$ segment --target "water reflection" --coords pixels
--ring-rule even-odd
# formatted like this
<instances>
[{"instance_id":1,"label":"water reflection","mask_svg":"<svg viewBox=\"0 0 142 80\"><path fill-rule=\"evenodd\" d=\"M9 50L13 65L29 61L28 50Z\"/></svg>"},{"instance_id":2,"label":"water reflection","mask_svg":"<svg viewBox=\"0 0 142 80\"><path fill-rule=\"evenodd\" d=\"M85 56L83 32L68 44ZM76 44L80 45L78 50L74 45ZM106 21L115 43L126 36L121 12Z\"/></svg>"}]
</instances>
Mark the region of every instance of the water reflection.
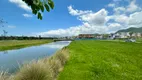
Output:
<instances>
[{"instance_id":1,"label":"water reflection","mask_svg":"<svg viewBox=\"0 0 142 80\"><path fill-rule=\"evenodd\" d=\"M8 68L9 72L14 72L16 68L17 69L18 68L18 64L20 64L28 62L34 59L35 60L40 59L38 58L43 58L49 56L50 56L56 52L56 51L61 49L65 46L69 45L70 43L70 41L63 41L59 42L55 42L39 46L35 46L21 49L16 50L12 50L0 52L0 66L1 70L7 70Z\"/></svg>"}]
</instances>

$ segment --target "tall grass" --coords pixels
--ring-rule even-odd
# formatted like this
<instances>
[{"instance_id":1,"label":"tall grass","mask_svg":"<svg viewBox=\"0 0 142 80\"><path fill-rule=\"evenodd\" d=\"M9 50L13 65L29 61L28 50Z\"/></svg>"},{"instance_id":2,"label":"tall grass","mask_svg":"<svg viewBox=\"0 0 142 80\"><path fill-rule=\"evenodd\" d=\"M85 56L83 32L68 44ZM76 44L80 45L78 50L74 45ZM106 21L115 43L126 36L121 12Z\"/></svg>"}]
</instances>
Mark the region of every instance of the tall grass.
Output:
<instances>
[{"instance_id":1,"label":"tall grass","mask_svg":"<svg viewBox=\"0 0 142 80\"><path fill-rule=\"evenodd\" d=\"M49 66L46 66L47 63L45 63L42 61L36 61L38 62L34 61L30 63L26 65L25 65L21 68L20 68L19 72L17 72L16 76L15 74L14 80L49 80L47 79L51 80L52 76L51 70Z\"/></svg>"},{"instance_id":2,"label":"tall grass","mask_svg":"<svg viewBox=\"0 0 142 80\"><path fill-rule=\"evenodd\" d=\"M64 69L63 68L69 57L69 54L68 49L64 48L60 51L56 53L58 54L56 54L50 58L49 58L47 62L48 62L50 66L53 71L53 75L55 79L59 73L60 72Z\"/></svg>"},{"instance_id":3,"label":"tall grass","mask_svg":"<svg viewBox=\"0 0 142 80\"><path fill-rule=\"evenodd\" d=\"M0 72L0 80L7 80L8 79L7 72L2 72L4 71Z\"/></svg>"},{"instance_id":4,"label":"tall grass","mask_svg":"<svg viewBox=\"0 0 142 80\"><path fill-rule=\"evenodd\" d=\"M42 59L37 61L33 61L28 64L24 64L17 72L16 74L13 74L13 76L11 76L7 78L7 77L6 73L1 73L0 78L0 80L10 80L8 79L13 80L55 80L58 75L60 71L62 71L64 65L68 59L69 57L68 50L64 48L65 49L63 49L60 51L59 51L53 56L49 58Z\"/></svg>"}]
</instances>

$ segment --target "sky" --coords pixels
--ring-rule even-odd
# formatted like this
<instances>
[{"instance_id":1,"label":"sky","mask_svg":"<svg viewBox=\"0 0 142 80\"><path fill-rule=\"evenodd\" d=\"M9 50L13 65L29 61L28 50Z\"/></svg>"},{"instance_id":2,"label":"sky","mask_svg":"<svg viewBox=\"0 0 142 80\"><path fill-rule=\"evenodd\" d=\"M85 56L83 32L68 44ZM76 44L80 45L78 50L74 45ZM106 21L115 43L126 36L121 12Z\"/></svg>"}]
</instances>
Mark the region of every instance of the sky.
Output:
<instances>
[{"instance_id":1,"label":"sky","mask_svg":"<svg viewBox=\"0 0 142 80\"><path fill-rule=\"evenodd\" d=\"M2 31L5 30L8 32L8 35L15 35L19 36L23 35L28 36L36 36L40 35L46 37L51 37L56 36L54 37L71 36L76 36L79 34L91 34L98 33L102 34L107 33L113 33L121 29L124 29L132 27L142 27L142 0L53 0L55 4L55 8L50 12L46 12L42 13L43 17L43 20L38 20L36 15L33 15L32 12L31 8L25 4L22 0L0 0L0 18L3 19L8 22L5 26L6 27L0 27L0 34L2 34Z\"/></svg>"}]
</instances>

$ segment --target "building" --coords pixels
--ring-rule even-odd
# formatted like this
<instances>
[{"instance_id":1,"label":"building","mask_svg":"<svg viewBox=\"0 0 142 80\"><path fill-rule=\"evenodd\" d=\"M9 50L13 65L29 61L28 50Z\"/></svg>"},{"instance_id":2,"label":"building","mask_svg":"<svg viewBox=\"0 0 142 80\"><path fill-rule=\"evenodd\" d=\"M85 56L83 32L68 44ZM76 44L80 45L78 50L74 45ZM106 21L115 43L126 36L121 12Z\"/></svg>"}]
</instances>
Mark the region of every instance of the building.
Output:
<instances>
[{"instance_id":1,"label":"building","mask_svg":"<svg viewBox=\"0 0 142 80\"><path fill-rule=\"evenodd\" d=\"M115 38L141 38L142 37L142 33L132 33L132 34L129 32L121 32L113 34L112 35L111 33L110 38L114 39Z\"/></svg>"},{"instance_id":2,"label":"building","mask_svg":"<svg viewBox=\"0 0 142 80\"><path fill-rule=\"evenodd\" d=\"M123 32L119 33L119 38L129 38L130 36L129 32Z\"/></svg>"},{"instance_id":3,"label":"building","mask_svg":"<svg viewBox=\"0 0 142 80\"><path fill-rule=\"evenodd\" d=\"M91 39L91 38L98 39L120 39L133 38L142 38L142 33L138 33L124 32L119 32L119 33L105 34L79 34L77 38L82 39L82 38Z\"/></svg>"},{"instance_id":4,"label":"building","mask_svg":"<svg viewBox=\"0 0 142 80\"><path fill-rule=\"evenodd\" d=\"M109 36L109 39L113 39L117 38L117 35L119 34L115 34L111 33Z\"/></svg>"},{"instance_id":5,"label":"building","mask_svg":"<svg viewBox=\"0 0 142 80\"><path fill-rule=\"evenodd\" d=\"M140 38L142 37L142 33L137 33L137 37Z\"/></svg>"}]
</instances>

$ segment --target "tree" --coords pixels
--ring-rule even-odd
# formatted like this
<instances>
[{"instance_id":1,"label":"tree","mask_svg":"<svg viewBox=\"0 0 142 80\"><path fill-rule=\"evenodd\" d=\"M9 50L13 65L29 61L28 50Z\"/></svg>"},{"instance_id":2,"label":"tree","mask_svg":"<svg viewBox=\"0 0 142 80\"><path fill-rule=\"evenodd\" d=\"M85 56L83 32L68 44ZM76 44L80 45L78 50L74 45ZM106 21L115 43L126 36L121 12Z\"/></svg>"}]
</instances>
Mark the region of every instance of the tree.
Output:
<instances>
[{"instance_id":1,"label":"tree","mask_svg":"<svg viewBox=\"0 0 142 80\"><path fill-rule=\"evenodd\" d=\"M103 34L103 38L109 38L109 34Z\"/></svg>"},{"instance_id":2,"label":"tree","mask_svg":"<svg viewBox=\"0 0 142 80\"><path fill-rule=\"evenodd\" d=\"M31 7L32 11L33 14L37 15L38 19L42 20L42 17L41 12L44 12L45 8L47 12L51 12L49 11L54 8L54 2L51 0L23 0L27 5Z\"/></svg>"}]
</instances>

